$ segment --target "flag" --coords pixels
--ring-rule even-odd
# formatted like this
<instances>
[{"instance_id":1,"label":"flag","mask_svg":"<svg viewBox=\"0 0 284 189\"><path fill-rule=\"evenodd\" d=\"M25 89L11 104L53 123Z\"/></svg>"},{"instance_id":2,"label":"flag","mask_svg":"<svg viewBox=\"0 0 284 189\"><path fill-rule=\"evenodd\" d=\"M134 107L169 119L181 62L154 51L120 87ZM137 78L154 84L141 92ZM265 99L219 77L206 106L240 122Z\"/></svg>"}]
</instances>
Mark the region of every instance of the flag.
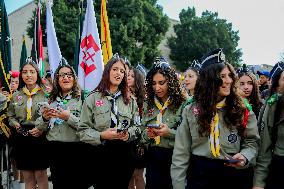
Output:
<instances>
[{"instance_id":1,"label":"flag","mask_svg":"<svg viewBox=\"0 0 284 189\"><path fill-rule=\"evenodd\" d=\"M107 64L108 60L113 56L112 53L111 39L110 34L108 18L107 14L106 5L106 0L102 0L101 3L101 36L102 50L104 63Z\"/></svg>"},{"instance_id":2,"label":"flag","mask_svg":"<svg viewBox=\"0 0 284 189\"><path fill-rule=\"evenodd\" d=\"M55 71L59 65L62 57L60 49L58 43L55 30L53 19L53 16L51 6L52 6L50 1L47 2L46 11L46 24L47 36L47 40L48 54L50 66L52 73L52 78L54 78L54 75Z\"/></svg>"},{"instance_id":3,"label":"flag","mask_svg":"<svg viewBox=\"0 0 284 189\"><path fill-rule=\"evenodd\" d=\"M76 73L78 74L79 57L80 49L81 33L82 35L83 21L84 20L83 13L83 1L79 1L79 8L80 6L79 10L78 21L78 26L76 34L76 42L75 46L74 61L73 67Z\"/></svg>"},{"instance_id":4,"label":"flag","mask_svg":"<svg viewBox=\"0 0 284 189\"><path fill-rule=\"evenodd\" d=\"M40 0L38 3L38 8L37 12L38 18L37 16L38 20L37 24L38 28L37 27L38 39L38 65L40 72L40 76L43 77L44 75L44 70L43 53L42 36L42 30L40 22L41 7Z\"/></svg>"},{"instance_id":5,"label":"flag","mask_svg":"<svg viewBox=\"0 0 284 189\"><path fill-rule=\"evenodd\" d=\"M0 87L4 87L4 90L9 91L9 80L8 82L9 76L9 71L11 71L11 39L9 29L8 19L5 5L4 0L0 0L0 52L1 56L0 65Z\"/></svg>"},{"instance_id":6,"label":"flag","mask_svg":"<svg viewBox=\"0 0 284 189\"><path fill-rule=\"evenodd\" d=\"M88 92L93 90L97 87L101 80L104 67L102 54L99 36L97 26L93 4L93 0L87 0L87 6L85 16L81 38L80 47L79 61L78 70L78 78L81 89Z\"/></svg>"},{"instance_id":7,"label":"flag","mask_svg":"<svg viewBox=\"0 0 284 189\"><path fill-rule=\"evenodd\" d=\"M23 41L22 45L21 54L19 68L22 68L26 61L27 57L27 53L26 42L24 34L23 37Z\"/></svg>"}]
</instances>

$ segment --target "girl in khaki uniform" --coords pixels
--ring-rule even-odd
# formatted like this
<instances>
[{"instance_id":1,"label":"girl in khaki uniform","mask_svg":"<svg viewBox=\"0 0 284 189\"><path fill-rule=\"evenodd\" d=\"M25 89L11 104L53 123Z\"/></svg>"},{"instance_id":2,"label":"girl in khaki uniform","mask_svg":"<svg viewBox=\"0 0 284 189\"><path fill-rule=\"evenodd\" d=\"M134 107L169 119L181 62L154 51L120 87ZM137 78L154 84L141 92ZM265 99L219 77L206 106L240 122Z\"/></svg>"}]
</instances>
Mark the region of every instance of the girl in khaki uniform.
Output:
<instances>
[{"instance_id":1,"label":"girl in khaki uniform","mask_svg":"<svg viewBox=\"0 0 284 189\"><path fill-rule=\"evenodd\" d=\"M42 132L37 132L35 128L38 124L36 119L40 117L41 113L38 104L46 101L39 71L36 64L29 59L28 62L20 69L19 90L14 92L8 109L9 125L17 130L14 143L14 152L17 169L22 171L24 178L26 189L35 189L37 184L39 189L48 189L48 184L46 170L49 166L48 161L48 157L47 142L45 136Z\"/></svg>"},{"instance_id":2,"label":"girl in khaki uniform","mask_svg":"<svg viewBox=\"0 0 284 189\"><path fill-rule=\"evenodd\" d=\"M77 78L73 69L70 65L66 64L65 59L62 59L62 63L55 72L52 90L50 94L49 107L45 108L42 116L40 120L41 124L36 128L41 131L48 131L46 136L49 142L50 163L50 167L53 186L53 189L63 189L61 188L75 189L79 188L81 189L88 188L82 178L84 171L82 170L87 169L82 163L73 163L79 161L84 152L80 150L84 146L80 143L77 131L82 103L80 96L81 92L77 82Z\"/></svg>"},{"instance_id":3,"label":"girl in khaki uniform","mask_svg":"<svg viewBox=\"0 0 284 189\"><path fill-rule=\"evenodd\" d=\"M179 111L180 107L186 98L181 89L175 72L164 59L158 59L151 70L148 72L146 80L146 88L147 94L146 103L144 106L144 114L142 118L142 125L146 127L142 135L142 142L148 144L148 148L146 168L146 189L171 189L172 187L170 173L171 158L173 150L177 124L179 120Z\"/></svg>"},{"instance_id":4,"label":"girl in khaki uniform","mask_svg":"<svg viewBox=\"0 0 284 189\"><path fill-rule=\"evenodd\" d=\"M127 84L127 78L125 64L123 59L116 56L110 59L104 70L101 82L94 92L89 95L85 100L82 108L78 133L81 141L93 145L85 160L89 162L90 172L92 174L96 189L111 189L116 188L127 189L131 177L134 170L133 158L131 154L131 146L129 142L135 140L140 133L140 129L136 126L139 121L138 108L135 100L129 94L129 90Z\"/></svg>"},{"instance_id":5,"label":"girl in khaki uniform","mask_svg":"<svg viewBox=\"0 0 284 189\"><path fill-rule=\"evenodd\" d=\"M284 188L284 176L283 172L284 168L284 107L284 63L282 62L276 64L270 73L272 81L272 84L269 92L270 94L263 107L258 121L258 125L260 132L261 141L260 146L257 162L254 173L254 189L280 189Z\"/></svg>"},{"instance_id":6,"label":"girl in khaki uniform","mask_svg":"<svg viewBox=\"0 0 284 189\"><path fill-rule=\"evenodd\" d=\"M236 92L236 76L233 67L229 64L225 62L224 55L221 49L216 49L203 58L200 74L196 84L194 100L196 101L185 107L182 113L182 121L177 131L171 169L172 182L175 189L184 189L186 185L190 189L205 189L209 188L228 189L252 189L252 179L253 173L252 168L248 169L252 160L256 157L259 137L254 113L247 110L241 98Z\"/></svg>"}]
</instances>

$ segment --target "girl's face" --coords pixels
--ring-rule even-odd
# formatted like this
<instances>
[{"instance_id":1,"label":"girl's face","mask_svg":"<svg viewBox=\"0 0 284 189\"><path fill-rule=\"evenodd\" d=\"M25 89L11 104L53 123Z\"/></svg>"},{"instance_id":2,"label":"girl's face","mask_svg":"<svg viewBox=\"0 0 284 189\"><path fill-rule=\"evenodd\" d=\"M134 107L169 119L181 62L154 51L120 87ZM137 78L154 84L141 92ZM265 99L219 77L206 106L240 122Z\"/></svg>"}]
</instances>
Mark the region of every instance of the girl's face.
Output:
<instances>
[{"instance_id":1,"label":"girl's face","mask_svg":"<svg viewBox=\"0 0 284 189\"><path fill-rule=\"evenodd\" d=\"M17 90L19 85L19 77L14 78L12 77L11 76L10 87L13 92Z\"/></svg>"},{"instance_id":2,"label":"girl's face","mask_svg":"<svg viewBox=\"0 0 284 189\"><path fill-rule=\"evenodd\" d=\"M248 76L246 75L244 75L240 77L239 80L239 86L242 91L243 91L244 95L244 97L249 97L251 95L253 88L253 83L252 79Z\"/></svg>"},{"instance_id":3,"label":"girl's face","mask_svg":"<svg viewBox=\"0 0 284 189\"><path fill-rule=\"evenodd\" d=\"M161 98L164 103L167 100L168 96L168 83L165 77L160 73L156 73L153 77L153 81L152 86L155 93L157 97Z\"/></svg>"},{"instance_id":4,"label":"girl's face","mask_svg":"<svg viewBox=\"0 0 284 189\"><path fill-rule=\"evenodd\" d=\"M125 75L125 70L126 72L124 65L124 64L119 61L115 63L114 63L110 71L110 85L113 86L118 87L122 81Z\"/></svg>"},{"instance_id":5,"label":"girl's face","mask_svg":"<svg viewBox=\"0 0 284 189\"><path fill-rule=\"evenodd\" d=\"M36 70L32 65L28 64L24 66L21 74L23 80L26 85L32 85L36 84L38 78L37 77L37 72Z\"/></svg>"},{"instance_id":6,"label":"girl's face","mask_svg":"<svg viewBox=\"0 0 284 189\"><path fill-rule=\"evenodd\" d=\"M229 96L227 95L231 95L230 94L231 87L233 82L232 75L231 71L229 70L227 66L220 72L220 76L223 82L219 89L219 96L224 97Z\"/></svg>"},{"instance_id":7,"label":"girl's face","mask_svg":"<svg viewBox=\"0 0 284 189\"><path fill-rule=\"evenodd\" d=\"M278 94L279 93L283 93L284 91L284 71L283 71L280 76L279 80L278 81L278 85L279 85L277 89Z\"/></svg>"},{"instance_id":8,"label":"girl's face","mask_svg":"<svg viewBox=\"0 0 284 189\"><path fill-rule=\"evenodd\" d=\"M74 84L74 76L71 69L67 67L64 67L60 69L58 73L58 82L62 92L64 93L68 93L68 92L73 89L72 88Z\"/></svg>"},{"instance_id":9,"label":"girl's face","mask_svg":"<svg viewBox=\"0 0 284 189\"><path fill-rule=\"evenodd\" d=\"M135 83L134 72L135 71L131 70L128 72L127 82L129 87L133 88L134 86L135 88Z\"/></svg>"},{"instance_id":10,"label":"girl's face","mask_svg":"<svg viewBox=\"0 0 284 189\"><path fill-rule=\"evenodd\" d=\"M194 90L197 79L198 78L197 73L192 70L188 69L190 70L186 70L188 71L186 72L184 81L185 87L187 91Z\"/></svg>"}]
</instances>

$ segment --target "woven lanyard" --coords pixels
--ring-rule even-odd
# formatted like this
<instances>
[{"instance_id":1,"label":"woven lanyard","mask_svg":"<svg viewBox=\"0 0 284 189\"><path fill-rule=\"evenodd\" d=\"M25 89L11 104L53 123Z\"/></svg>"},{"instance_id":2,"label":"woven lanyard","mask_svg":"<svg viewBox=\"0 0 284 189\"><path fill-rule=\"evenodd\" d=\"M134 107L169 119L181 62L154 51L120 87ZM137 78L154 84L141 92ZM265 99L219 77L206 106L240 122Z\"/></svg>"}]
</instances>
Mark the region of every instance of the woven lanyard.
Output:
<instances>
[{"instance_id":1,"label":"woven lanyard","mask_svg":"<svg viewBox=\"0 0 284 189\"><path fill-rule=\"evenodd\" d=\"M26 88L26 85L23 89L23 91L28 97L26 111L27 109L27 120L30 120L32 117L31 110L32 112L32 96L38 92L38 91L42 89L37 85L36 86L31 92Z\"/></svg>"},{"instance_id":2,"label":"woven lanyard","mask_svg":"<svg viewBox=\"0 0 284 189\"><path fill-rule=\"evenodd\" d=\"M111 118L112 122L111 124L111 128L117 127L119 124L118 107L117 109L116 101L121 94L121 91L117 91L115 94L111 95L111 93L107 91L108 95L106 97L111 103Z\"/></svg>"},{"instance_id":3,"label":"woven lanyard","mask_svg":"<svg viewBox=\"0 0 284 189\"><path fill-rule=\"evenodd\" d=\"M170 105L172 101L171 102L170 96L164 104L163 106L155 95L154 101L155 103L155 104L159 110L159 114L157 116L156 124L160 125L163 122L162 117L166 108ZM160 136L156 136L158 137L155 137L155 142L156 144L160 144Z\"/></svg>"},{"instance_id":4,"label":"woven lanyard","mask_svg":"<svg viewBox=\"0 0 284 189\"><path fill-rule=\"evenodd\" d=\"M64 109L63 106L67 104L70 99L72 99L72 92L70 92L66 95L64 96L66 97L63 97L60 95L56 97L57 105L57 107L60 107Z\"/></svg>"},{"instance_id":5,"label":"woven lanyard","mask_svg":"<svg viewBox=\"0 0 284 189\"><path fill-rule=\"evenodd\" d=\"M218 112L216 112L214 117L210 125L210 146L211 152L215 158L220 156L220 150L219 133L219 117ZM225 100L227 99L224 99L216 105L216 108L219 109L223 108L225 105Z\"/></svg>"}]
</instances>

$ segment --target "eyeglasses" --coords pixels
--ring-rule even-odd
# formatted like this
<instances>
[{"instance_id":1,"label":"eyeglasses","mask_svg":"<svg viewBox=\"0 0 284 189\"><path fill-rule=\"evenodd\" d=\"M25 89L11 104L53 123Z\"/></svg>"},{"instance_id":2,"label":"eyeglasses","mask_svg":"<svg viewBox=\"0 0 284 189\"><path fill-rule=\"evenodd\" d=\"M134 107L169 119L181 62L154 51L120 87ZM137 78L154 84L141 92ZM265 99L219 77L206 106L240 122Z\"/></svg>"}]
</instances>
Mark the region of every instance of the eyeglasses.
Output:
<instances>
[{"instance_id":1,"label":"eyeglasses","mask_svg":"<svg viewBox=\"0 0 284 189\"><path fill-rule=\"evenodd\" d=\"M67 76L68 79L69 77L69 79L73 77L73 73L69 73L71 72L67 73L65 73L59 74L57 75L61 78L65 78L63 77Z\"/></svg>"}]
</instances>

